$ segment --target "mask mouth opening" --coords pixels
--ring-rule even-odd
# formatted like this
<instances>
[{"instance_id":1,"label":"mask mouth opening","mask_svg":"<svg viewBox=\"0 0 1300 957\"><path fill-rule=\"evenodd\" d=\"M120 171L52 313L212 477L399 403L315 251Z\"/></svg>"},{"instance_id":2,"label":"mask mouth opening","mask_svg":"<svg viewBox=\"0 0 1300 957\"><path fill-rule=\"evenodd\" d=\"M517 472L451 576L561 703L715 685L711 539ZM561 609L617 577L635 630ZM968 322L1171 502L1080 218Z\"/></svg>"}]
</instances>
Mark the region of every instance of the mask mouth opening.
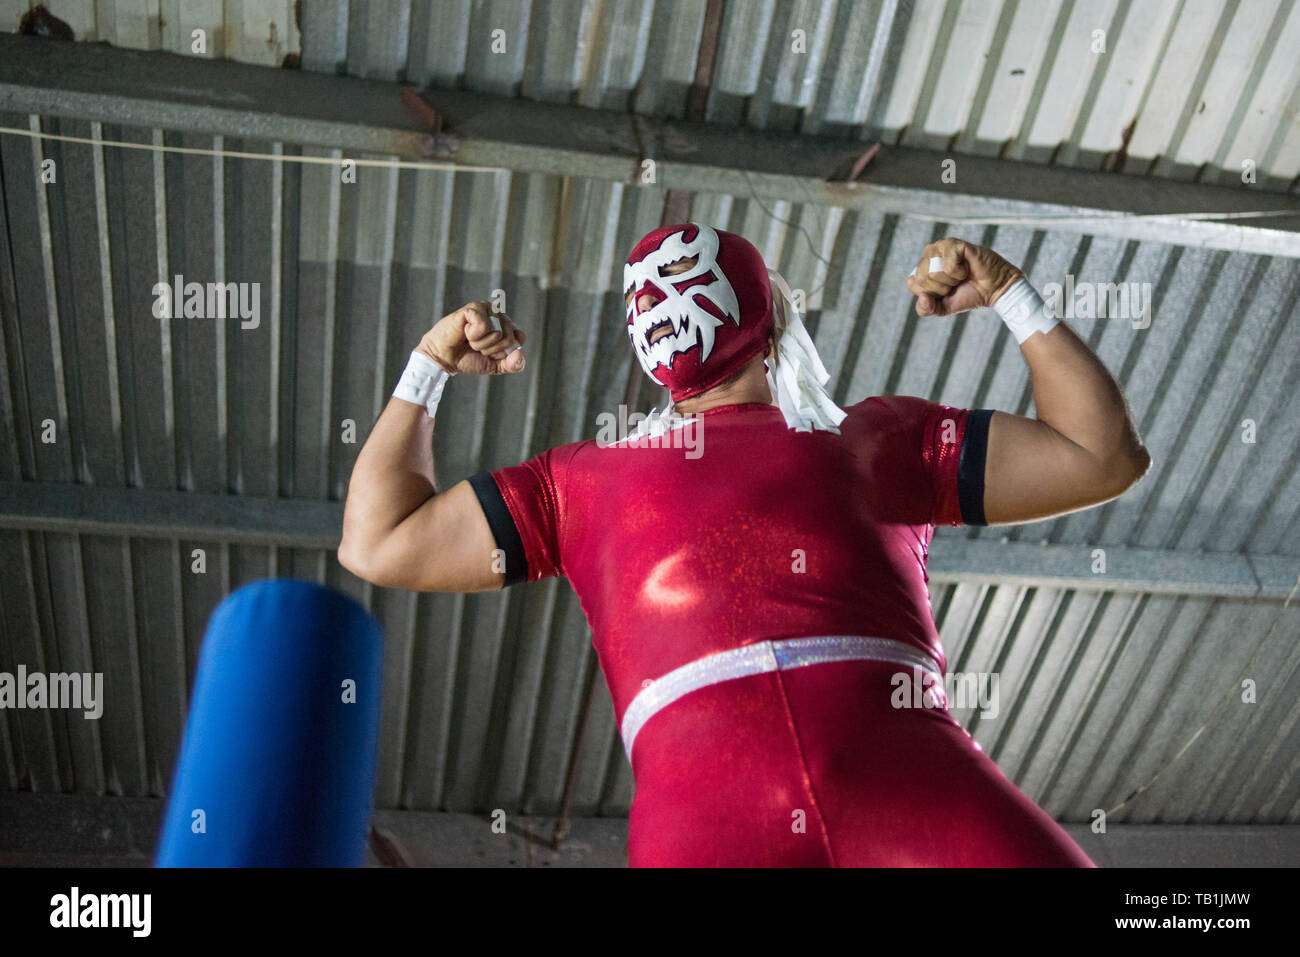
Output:
<instances>
[{"instance_id":1,"label":"mask mouth opening","mask_svg":"<svg viewBox=\"0 0 1300 957\"><path fill-rule=\"evenodd\" d=\"M651 327L646 334L647 341L650 345L654 345L657 340L674 331L674 326L671 319L666 319Z\"/></svg>"}]
</instances>

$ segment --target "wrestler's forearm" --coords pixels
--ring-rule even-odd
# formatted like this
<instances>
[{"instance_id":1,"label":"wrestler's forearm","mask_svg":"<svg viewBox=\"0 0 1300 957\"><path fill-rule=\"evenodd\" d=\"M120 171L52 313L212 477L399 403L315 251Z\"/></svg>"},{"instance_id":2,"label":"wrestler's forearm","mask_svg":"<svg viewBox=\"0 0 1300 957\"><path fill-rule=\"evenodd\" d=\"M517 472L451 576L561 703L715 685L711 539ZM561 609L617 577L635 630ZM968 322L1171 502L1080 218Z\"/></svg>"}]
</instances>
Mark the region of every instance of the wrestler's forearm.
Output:
<instances>
[{"instance_id":1,"label":"wrestler's forearm","mask_svg":"<svg viewBox=\"0 0 1300 957\"><path fill-rule=\"evenodd\" d=\"M1062 322L1047 332L1032 335L1021 344L1021 351L1030 369L1037 419L1090 454L1100 468L1108 472L1145 472L1151 462L1131 420L1119 386L1100 360L1084 342Z\"/></svg>"},{"instance_id":2,"label":"wrestler's forearm","mask_svg":"<svg viewBox=\"0 0 1300 957\"><path fill-rule=\"evenodd\" d=\"M359 454L350 478L344 514L342 551L368 552L374 549L404 520L436 493L432 443L434 420L427 415L424 407L393 397L380 416Z\"/></svg>"}]
</instances>

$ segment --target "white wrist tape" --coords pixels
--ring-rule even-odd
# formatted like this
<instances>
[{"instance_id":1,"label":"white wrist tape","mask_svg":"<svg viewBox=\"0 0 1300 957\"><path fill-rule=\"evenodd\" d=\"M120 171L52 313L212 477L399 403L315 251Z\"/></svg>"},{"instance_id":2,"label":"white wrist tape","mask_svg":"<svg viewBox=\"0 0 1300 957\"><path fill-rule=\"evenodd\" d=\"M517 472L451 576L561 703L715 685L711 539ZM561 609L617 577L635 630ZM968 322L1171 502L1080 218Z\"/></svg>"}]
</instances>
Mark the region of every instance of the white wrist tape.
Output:
<instances>
[{"instance_id":1,"label":"white wrist tape","mask_svg":"<svg viewBox=\"0 0 1300 957\"><path fill-rule=\"evenodd\" d=\"M439 402L446 382L453 373L449 373L422 353L413 351L406 367L393 393L393 397L413 404L425 406L429 417L434 417Z\"/></svg>"},{"instance_id":2,"label":"white wrist tape","mask_svg":"<svg viewBox=\"0 0 1300 957\"><path fill-rule=\"evenodd\" d=\"M931 257L928 264L927 272L930 273L942 271L942 257ZM920 276L920 265L914 271L913 276Z\"/></svg>"},{"instance_id":3,"label":"white wrist tape","mask_svg":"<svg viewBox=\"0 0 1300 957\"><path fill-rule=\"evenodd\" d=\"M1020 344L1037 332L1046 333L1059 324L1058 320L1048 314L1044 300L1023 277L999 297L993 307Z\"/></svg>"}]
</instances>

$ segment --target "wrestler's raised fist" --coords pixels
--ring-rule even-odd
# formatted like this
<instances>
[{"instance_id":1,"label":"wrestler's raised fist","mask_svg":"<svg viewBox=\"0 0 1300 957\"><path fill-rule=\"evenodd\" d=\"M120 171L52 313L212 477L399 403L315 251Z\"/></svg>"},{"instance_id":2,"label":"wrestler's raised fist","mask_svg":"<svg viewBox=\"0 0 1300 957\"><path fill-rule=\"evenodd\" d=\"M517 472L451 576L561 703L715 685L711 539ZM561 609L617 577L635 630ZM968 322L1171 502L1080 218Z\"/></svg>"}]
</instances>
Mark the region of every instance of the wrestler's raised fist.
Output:
<instances>
[{"instance_id":1,"label":"wrestler's raised fist","mask_svg":"<svg viewBox=\"0 0 1300 957\"><path fill-rule=\"evenodd\" d=\"M465 305L439 320L423 337L417 349L449 372L479 375L491 375L520 372L526 363L521 349L526 339L523 331L515 328L506 315L493 312L490 303L476 300Z\"/></svg>"},{"instance_id":2,"label":"wrestler's raised fist","mask_svg":"<svg viewBox=\"0 0 1300 957\"><path fill-rule=\"evenodd\" d=\"M907 278L907 289L917 296L916 313L922 316L943 316L992 305L1012 285L1023 276L1023 272L990 249L953 238L945 238L927 245L915 273Z\"/></svg>"}]
</instances>

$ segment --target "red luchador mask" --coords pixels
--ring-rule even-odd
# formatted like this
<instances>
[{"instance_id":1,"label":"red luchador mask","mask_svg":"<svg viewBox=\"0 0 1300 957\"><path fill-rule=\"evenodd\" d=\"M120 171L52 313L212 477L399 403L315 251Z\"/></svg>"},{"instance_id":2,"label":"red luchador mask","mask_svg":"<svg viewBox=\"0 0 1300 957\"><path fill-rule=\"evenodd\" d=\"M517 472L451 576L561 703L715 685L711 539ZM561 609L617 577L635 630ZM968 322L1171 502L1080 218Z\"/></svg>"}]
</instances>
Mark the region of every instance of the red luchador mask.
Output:
<instances>
[{"instance_id":1,"label":"red luchador mask","mask_svg":"<svg viewBox=\"0 0 1300 957\"><path fill-rule=\"evenodd\" d=\"M699 394L736 375L754 356L765 353L773 327L771 292L766 266L757 249L744 237L700 224L688 223L662 227L648 234L637 245L624 266L624 293L628 300L627 329L636 357L649 377L669 389L674 403ZM667 268L684 260L689 267L679 272ZM654 304L640 301L648 293Z\"/></svg>"}]
</instances>

